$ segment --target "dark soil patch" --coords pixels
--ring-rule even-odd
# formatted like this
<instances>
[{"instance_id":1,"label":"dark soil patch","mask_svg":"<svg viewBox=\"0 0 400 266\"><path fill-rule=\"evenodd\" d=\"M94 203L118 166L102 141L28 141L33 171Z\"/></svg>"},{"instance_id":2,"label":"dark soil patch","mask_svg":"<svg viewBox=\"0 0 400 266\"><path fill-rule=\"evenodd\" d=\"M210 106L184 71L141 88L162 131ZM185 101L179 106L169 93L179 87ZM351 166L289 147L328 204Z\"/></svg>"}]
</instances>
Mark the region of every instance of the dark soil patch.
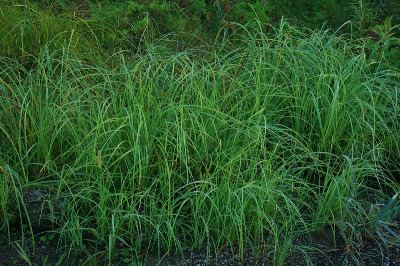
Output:
<instances>
[{"instance_id":1,"label":"dark soil patch","mask_svg":"<svg viewBox=\"0 0 400 266\"><path fill-rule=\"evenodd\" d=\"M400 265L400 246L382 246L376 241L371 239L366 241L360 246L356 248L347 247L343 242L337 241L334 245L331 237L327 234L322 233L321 235L310 237L301 237L297 239L295 245L299 251L291 254L286 261L284 265L378 265L393 266ZM22 253L27 256L33 265L54 265L62 260L63 265L78 265L84 260L77 258L62 258L57 240L48 238L48 234L43 233L35 236L35 251L33 251L33 241L27 236L22 236L16 228L11 232L12 244L4 245L4 242L8 242L8 238L5 234L0 234L3 243L0 243L0 265L29 265L22 257ZM158 260L157 256L152 256L143 264L148 265L185 265L189 266L218 265L272 265L271 257L263 256L257 256L250 250L246 250L242 261L237 249L225 249L217 254L207 254L207 251L204 249L199 251L187 251L182 255L167 256L160 261ZM132 265L132 262L119 256L112 265ZM22 248L23 252L19 249L18 245Z\"/></svg>"},{"instance_id":2,"label":"dark soil patch","mask_svg":"<svg viewBox=\"0 0 400 266\"><path fill-rule=\"evenodd\" d=\"M321 250L309 251L306 255L299 253L293 253L286 261L283 265L330 265L334 266L339 265L374 265L395 266L400 265L400 247L392 246L383 248L373 240L365 243L359 252L354 253L341 249L323 251ZM185 254L183 259L173 259L169 258L159 264L160 265L185 265L190 266L217 265L272 265L272 262L270 258L262 258L253 255L251 251L246 252L243 260L240 260L239 256L235 255L230 252L223 252L215 256L207 257L206 252L202 251L203 252L193 252ZM157 264L148 264L152 266Z\"/></svg>"},{"instance_id":3,"label":"dark soil patch","mask_svg":"<svg viewBox=\"0 0 400 266\"><path fill-rule=\"evenodd\" d=\"M35 236L35 241L33 241L31 236L27 234L22 234L20 230L12 227L10 241L8 244L8 236L0 233L0 239L2 239L2 243L0 243L0 266L11 265L29 265L29 262L35 265L54 265L62 258L58 248L58 242L51 233L42 233Z\"/></svg>"},{"instance_id":4,"label":"dark soil patch","mask_svg":"<svg viewBox=\"0 0 400 266\"><path fill-rule=\"evenodd\" d=\"M56 234L51 232L51 214L57 208L48 204L51 194L43 190L33 189L24 192L24 199L34 235L35 242L32 239L32 235L24 232L30 232L25 220L25 228L21 231L21 223L15 224L10 228L10 236L0 232L0 266L11 265L29 265L28 261L34 265L55 265L60 262L64 265L81 265L84 259L73 254L69 257L62 257L65 250L60 247ZM310 235L301 236L293 241L294 252L286 259L285 265L380 265L391 266L400 265L400 246L390 245L385 245L372 238L365 238L363 242L357 246L351 246L339 235L334 233L330 228L325 231ZM160 261L157 255L150 255L144 265L192 265L196 266L211 265L272 265L273 260L262 251L255 252L250 249L245 250L242 259L237 248L226 248L216 253L208 253L205 248L199 251L186 251L181 255L164 256ZM122 255L124 250L116 251L116 257L112 265L132 265L132 254ZM96 258L97 265L107 265L105 256Z\"/></svg>"},{"instance_id":5,"label":"dark soil patch","mask_svg":"<svg viewBox=\"0 0 400 266\"><path fill-rule=\"evenodd\" d=\"M325 231L311 236L304 236L300 237L294 241L294 245L300 251L291 254L287 260L286 265L370 265L382 265L389 266L400 265L400 246L392 245L384 245L377 240L370 237L364 239L362 243L356 246L347 244L345 240L340 235L336 234L330 229L326 229Z\"/></svg>"}]
</instances>

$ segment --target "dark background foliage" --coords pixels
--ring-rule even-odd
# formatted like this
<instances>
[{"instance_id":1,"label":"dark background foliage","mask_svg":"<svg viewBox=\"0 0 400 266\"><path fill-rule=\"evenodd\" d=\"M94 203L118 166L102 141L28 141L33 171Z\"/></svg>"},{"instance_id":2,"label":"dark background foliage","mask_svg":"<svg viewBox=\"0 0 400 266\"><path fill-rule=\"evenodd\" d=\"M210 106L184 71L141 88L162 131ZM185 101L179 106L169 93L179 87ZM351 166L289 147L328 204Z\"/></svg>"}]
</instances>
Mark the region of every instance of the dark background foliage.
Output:
<instances>
[{"instance_id":1,"label":"dark background foliage","mask_svg":"<svg viewBox=\"0 0 400 266\"><path fill-rule=\"evenodd\" d=\"M373 30L376 25L383 25L386 19L390 17L390 29L399 23L400 1L392 0L169 0L124 0L120 1L102 0L39 0L35 1L17 0L5 0L0 5L0 20L2 24L0 33L3 37L0 48L0 54L25 61L43 51L43 45L46 44L46 48L68 46L83 58L94 60L103 54L123 50L139 51L152 41L173 32L175 38L169 37L168 41L173 48L191 47L213 42L216 36L224 36L235 30L239 24L253 23L257 19L268 32L268 25L277 24L282 17L290 19L293 23L313 29L324 27L336 29L341 27L340 32L362 37L381 39L383 32L377 33ZM394 27L389 33L398 34Z\"/></svg>"}]
</instances>

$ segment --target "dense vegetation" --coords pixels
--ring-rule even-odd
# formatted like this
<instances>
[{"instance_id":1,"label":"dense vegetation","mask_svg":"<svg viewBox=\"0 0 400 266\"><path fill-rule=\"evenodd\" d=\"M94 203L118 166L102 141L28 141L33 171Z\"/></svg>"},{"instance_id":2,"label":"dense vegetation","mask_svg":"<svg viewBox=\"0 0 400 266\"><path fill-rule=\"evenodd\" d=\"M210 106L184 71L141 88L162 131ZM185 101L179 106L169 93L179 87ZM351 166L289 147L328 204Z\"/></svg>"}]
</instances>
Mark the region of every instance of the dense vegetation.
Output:
<instances>
[{"instance_id":1,"label":"dense vegetation","mask_svg":"<svg viewBox=\"0 0 400 266\"><path fill-rule=\"evenodd\" d=\"M292 244L297 237L333 228L353 248L352 259L357 259L357 246L367 236L386 244L400 245L400 207L398 196L400 189L400 68L399 7L398 1L178 1L44 1L6 1L0 5L0 32L3 37L0 48L0 229L8 237L16 226L34 236L36 223L26 199L27 191L38 190L44 198L39 219L56 238L65 255L91 253L87 260L102 259L111 263L118 256L145 261L147 253L156 252L161 258L166 252L179 254L187 248L217 251L226 246L238 247L240 256L248 246L279 266L294 252L307 254L306 248Z\"/></svg>"},{"instance_id":2,"label":"dense vegetation","mask_svg":"<svg viewBox=\"0 0 400 266\"><path fill-rule=\"evenodd\" d=\"M0 31L2 37L1 54L11 57L30 61L31 57L36 57L42 50L44 46L54 50L66 47L85 60L96 61L102 55L102 61L106 60L111 53L127 50L137 53L164 37L163 45L168 45L172 50L197 47L201 45L214 43L217 35L222 39L240 27L237 23L244 24L256 19L261 23L265 32L272 30L268 23L278 25L282 16L289 17L292 23L306 26L313 29L319 29L324 25L336 29L342 25L340 32L350 33L355 37L362 36L376 38L382 37L372 30L375 25L383 24L385 19L391 17L393 26L400 22L400 2L393 0L370 0L295 0L175 0L171 1L153 0L134 1L130 0L114 1L100 0L72 1L60 0L56 1L45 0L30 2L26 0L3 0L4 4L0 4L0 20L2 24ZM174 34L175 38L171 40L164 34Z\"/></svg>"}]
</instances>

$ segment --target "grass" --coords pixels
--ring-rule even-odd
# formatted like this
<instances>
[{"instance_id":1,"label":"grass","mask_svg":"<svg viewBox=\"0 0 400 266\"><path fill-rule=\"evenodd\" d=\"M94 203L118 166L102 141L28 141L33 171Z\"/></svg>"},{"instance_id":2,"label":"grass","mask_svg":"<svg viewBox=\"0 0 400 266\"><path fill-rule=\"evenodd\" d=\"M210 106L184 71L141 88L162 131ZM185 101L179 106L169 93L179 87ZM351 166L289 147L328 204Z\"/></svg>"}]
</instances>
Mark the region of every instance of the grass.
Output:
<instances>
[{"instance_id":1,"label":"grass","mask_svg":"<svg viewBox=\"0 0 400 266\"><path fill-rule=\"evenodd\" d=\"M11 58L18 58L28 62L38 54L44 46L50 47L56 49L64 46L86 60L90 57L93 62L99 56L100 50L96 42L95 37L91 31L89 25L82 20L73 20L63 15L57 16L38 10L34 5L30 5L26 0L24 4L18 4L5 3L0 5L0 18L2 22L2 26L0 32L3 36L2 44L0 46L0 50L1 54Z\"/></svg>"},{"instance_id":2,"label":"grass","mask_svg":"<svg viewBox=\"0 0 400 266\"><path fill-rule=\"evenodd\" d=\"M297 249L292 242L298 236L321 231L328 227L334 228L350 243L360 243L363 233L394 243L399 240L393 220L399 217L399 203L395 196L400 190L398 181L400 133L399 74L370 61L361 42L339 37L328 31L309 32L291 27L284 21L268 35L255 27L244 27L231 37L214 46L169 53L158 44L150 44L145 52L127 60L123 52L112 55L106 64L95 65L79 60L67 48L54 51L45 48L29 68L7 58L0 59L0 224L3 231L8 232L12 224L30 217L23 198L26 189L37 188L50 192L50 217L66 253L78 254L93 249L110 262L123 251L134 258L145 258L148 252L156 251L161 258L167 251L178 254L189 247L196 249L206 246L209 252L219 251L224 247L238 247L241 256L249 246L258 253L263 246L274 264L281 265L289 254Z\"/></svg>"}]
</instances>

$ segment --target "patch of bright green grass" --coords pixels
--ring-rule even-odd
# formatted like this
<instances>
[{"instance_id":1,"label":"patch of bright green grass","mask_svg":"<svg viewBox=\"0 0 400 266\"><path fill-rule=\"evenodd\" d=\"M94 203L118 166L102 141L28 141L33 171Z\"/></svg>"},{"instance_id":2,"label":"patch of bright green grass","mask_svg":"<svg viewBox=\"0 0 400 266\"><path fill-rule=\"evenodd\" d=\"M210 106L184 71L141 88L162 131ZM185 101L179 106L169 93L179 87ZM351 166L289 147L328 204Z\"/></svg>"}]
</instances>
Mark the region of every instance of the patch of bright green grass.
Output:
<instances>
[{"instance_id":1,"label":"patch of bright green grass","mask_svg":"<svg viewBox=\"0 0 400 266\"><path fill-rule=\"evenodd\" d=\"M400 188L389 170L399 166L399 74L371 66L359 44L325 31L305 33L283 23L269 35L257 29L247 28L220 45L175 53L166 53L154 46L133 60L126 61L122 53L113 55L113 67L102 67L85 64L66 50L54 54L43 52L30 70L6 58L1 58L0 79L0 221L6 231L10 223L27 214L21 195L26 188L39 187L51 192L55 226L68 253L95 247L110 261L123 248L138 256L155 249L162 256L166 250L179 253L188 246L218 251L222 246L238 246L242 255L245 248L266 245L267 254L275 264L282 264L287 254L294 249L291 241L300 235L319 231L329 226L340 232L349 243L357 243L362 233L368 232L390 241L396 241L389 223L399 212L397 199L393 200L388 211L383 207Z\"/></svg>"}]
</instances>

